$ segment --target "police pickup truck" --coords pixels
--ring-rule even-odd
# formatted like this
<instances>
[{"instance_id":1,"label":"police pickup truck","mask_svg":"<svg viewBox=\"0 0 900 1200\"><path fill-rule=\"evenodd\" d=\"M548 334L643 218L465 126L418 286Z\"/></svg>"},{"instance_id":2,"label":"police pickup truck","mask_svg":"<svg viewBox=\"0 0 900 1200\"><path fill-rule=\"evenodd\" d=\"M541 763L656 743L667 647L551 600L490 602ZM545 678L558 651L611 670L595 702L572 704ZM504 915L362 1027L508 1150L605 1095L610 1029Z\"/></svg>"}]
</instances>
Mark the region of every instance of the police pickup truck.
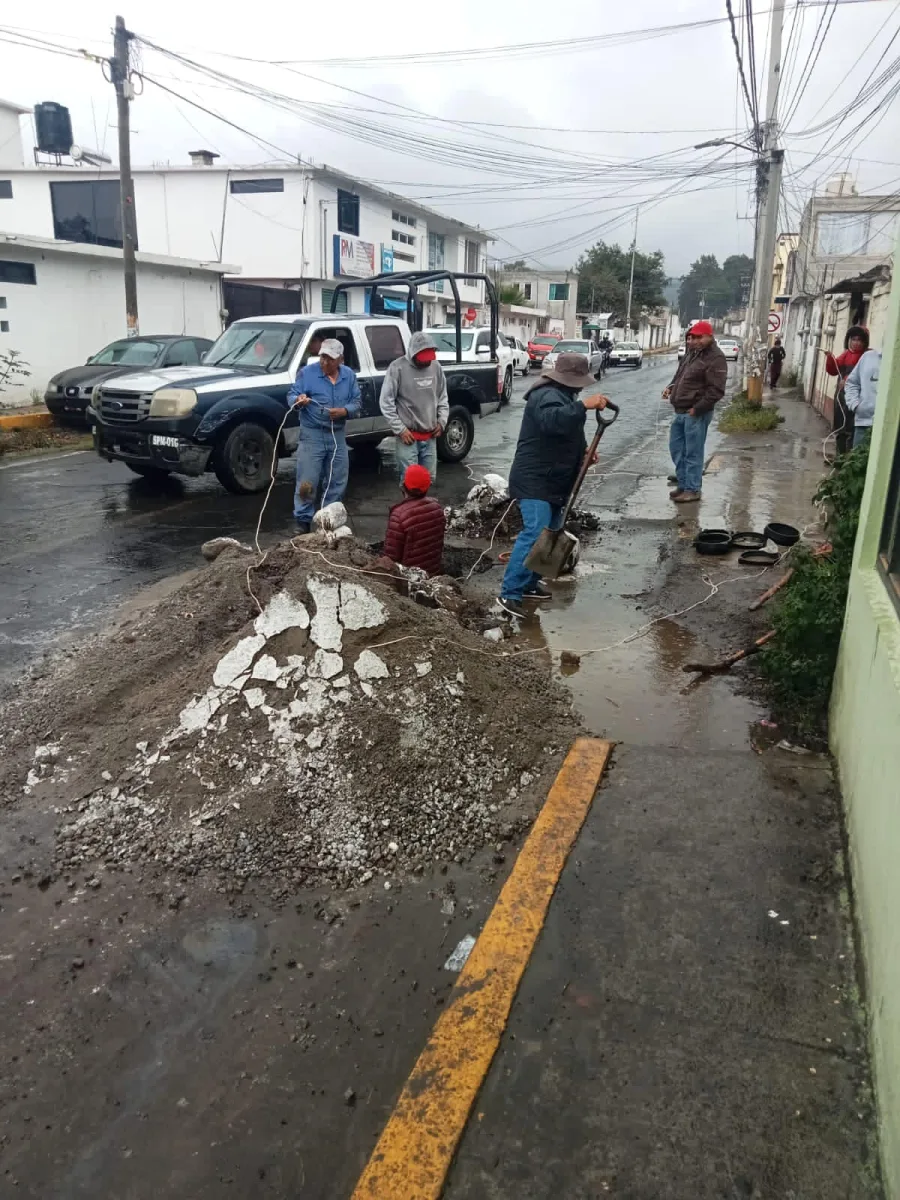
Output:
<instances>
[{"instance_id":1,"label":"police pickup truck","mask_svg":"<svg viewBox=\"0 0 900 1200\"><path fill-rule=\"evenodd\" d=\"M107 380L94 388L89 412L97 454L110 461L119 460L145 479L161 480L170 474L197 476L212 470L227 490L239 494L257 493L268 486L274 451L282 458L296 450L299 434L296 411L286 417L288 392L315 338L337 338L344 347L344 363L357 373L362 399L360 415L346 424L349 446L376 445L391 433L379 407L379 395L388 364L406 353L412 324L417 318L416 288L438 277L436 272L367 280L370 313L277 315L237 320L219 337L198 366L161 369ZM504 380L495 345L492 361L444 363L450 404L449 420L436 449L443 462L459 462L467 456L474 440L474 419L499 409ZM378 313L378 283L384 279L391 290L405 283L409 296L407 320ZM490 288L496 338L496 300L490 281L480 276ZM357 285L339 284L336 292Z\"/></svg>"}]
</instances>

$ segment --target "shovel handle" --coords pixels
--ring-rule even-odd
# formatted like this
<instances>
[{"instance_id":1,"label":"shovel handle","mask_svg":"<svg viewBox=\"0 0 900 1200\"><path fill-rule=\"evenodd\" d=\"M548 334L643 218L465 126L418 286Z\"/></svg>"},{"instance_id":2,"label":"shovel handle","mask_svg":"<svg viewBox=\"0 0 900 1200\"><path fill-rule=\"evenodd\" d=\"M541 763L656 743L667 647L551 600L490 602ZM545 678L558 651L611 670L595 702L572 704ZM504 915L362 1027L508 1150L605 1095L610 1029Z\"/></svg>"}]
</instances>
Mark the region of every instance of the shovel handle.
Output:
<instances>
[{"instance_id":1,"label":"shovel handle","mask_svg":"<svg viewBox=\"0 0 900 1200\"><path fill-rule=\"evenodd\" d=\"M608 400L605 409L596 409L597 429L591 442L587 449L585 456L566 504L561 521L560 528L564 528L566 521L583 484L585 478L591 464L592 459L598 448L600 440L606 428L613 424L619 415L619 406ZM612 410L613 416L607 420L600 415L606 409Z\"/></svg>"}]
</instances>

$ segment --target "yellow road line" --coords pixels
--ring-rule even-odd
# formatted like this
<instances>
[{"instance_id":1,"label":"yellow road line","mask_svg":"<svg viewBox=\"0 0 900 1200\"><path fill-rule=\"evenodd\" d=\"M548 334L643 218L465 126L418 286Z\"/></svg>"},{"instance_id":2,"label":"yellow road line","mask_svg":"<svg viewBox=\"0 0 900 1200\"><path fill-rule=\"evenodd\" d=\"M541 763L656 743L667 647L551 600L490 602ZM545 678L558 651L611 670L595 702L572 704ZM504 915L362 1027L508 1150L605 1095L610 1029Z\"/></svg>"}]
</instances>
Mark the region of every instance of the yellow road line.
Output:
<instances>
[{"instance_id":1,"label":"yellow road line","mask_svg":"<svg viewBox=\"0 0 900 1200\"><path fill-rule=\"evenodd\" d=\"M447 1173L473 1104L499 1045L517 989L529 960L566 859L586 817L614 743L582 737L572 746L443 1012L440 1016L354 1191L352 1200L439 1200Z\"/></svg>"}]
</instances>

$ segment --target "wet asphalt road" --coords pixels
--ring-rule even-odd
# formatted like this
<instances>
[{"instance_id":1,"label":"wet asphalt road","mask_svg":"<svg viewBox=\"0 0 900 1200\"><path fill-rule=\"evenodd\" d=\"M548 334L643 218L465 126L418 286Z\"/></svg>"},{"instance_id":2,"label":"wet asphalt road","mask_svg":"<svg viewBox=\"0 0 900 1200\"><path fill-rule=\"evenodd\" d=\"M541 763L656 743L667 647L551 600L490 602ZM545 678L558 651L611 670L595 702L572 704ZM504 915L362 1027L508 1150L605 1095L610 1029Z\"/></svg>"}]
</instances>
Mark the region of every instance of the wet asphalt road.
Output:
<instances>
[{"instance_id":1,"label":"wet asphalt road","mask_svg":"<svg viewBox=\"0 0 900 1200\"><path fill-rule=\"evenodd\" d=\"M144 588L203 564L198 547L211 536L227 535L252 541L262 499L228 495L212 475L196 480L172 479L163 490L150 486L121 464L104 462L90 451L9 462L0 467L0 683L14 680L33 659L108 623L119 607ZM654 445L664 448L660 392L675 368L673 355L647 361L641 371L613 371L603 380L603 391L624 405L618 424L603 439L601 469L613 468ZM528 379L517 379L512 404L477 424L475 444L465 464L441 466L435 494L446 504L460 503L475 476L491 470L506 474L513 456ZM353 462L347 502L356 533L372 541L382 536L388 507L398 497L390 442L386 442L376 461ZM263 522L261 542L290 534L294 462L284 461ZM587 484L586 497L591 505L614 505L636 486L638 472Z\"/></svg>"}]
</instances>

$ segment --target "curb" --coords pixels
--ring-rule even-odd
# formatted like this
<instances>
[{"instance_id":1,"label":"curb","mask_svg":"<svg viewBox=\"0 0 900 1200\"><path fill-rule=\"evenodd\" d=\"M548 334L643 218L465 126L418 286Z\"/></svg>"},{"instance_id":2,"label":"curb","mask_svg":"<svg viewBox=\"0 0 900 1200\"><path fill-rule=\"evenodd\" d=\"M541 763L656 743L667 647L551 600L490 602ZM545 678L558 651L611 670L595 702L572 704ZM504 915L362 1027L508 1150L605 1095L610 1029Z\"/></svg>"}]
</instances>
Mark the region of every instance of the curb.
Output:
<instances>
[{"instance_id":1,"label":"curb","mask_svg":"<svg viewBox=\"0 0 900 1200\"><path fill-rule=\"evenodd\" d=\"M54 423L54 418L50 412L27 412L20 414L9 413L0 415L0 429L11 430L16 430L51 427Z\"/></svg>"}]
</instances>

